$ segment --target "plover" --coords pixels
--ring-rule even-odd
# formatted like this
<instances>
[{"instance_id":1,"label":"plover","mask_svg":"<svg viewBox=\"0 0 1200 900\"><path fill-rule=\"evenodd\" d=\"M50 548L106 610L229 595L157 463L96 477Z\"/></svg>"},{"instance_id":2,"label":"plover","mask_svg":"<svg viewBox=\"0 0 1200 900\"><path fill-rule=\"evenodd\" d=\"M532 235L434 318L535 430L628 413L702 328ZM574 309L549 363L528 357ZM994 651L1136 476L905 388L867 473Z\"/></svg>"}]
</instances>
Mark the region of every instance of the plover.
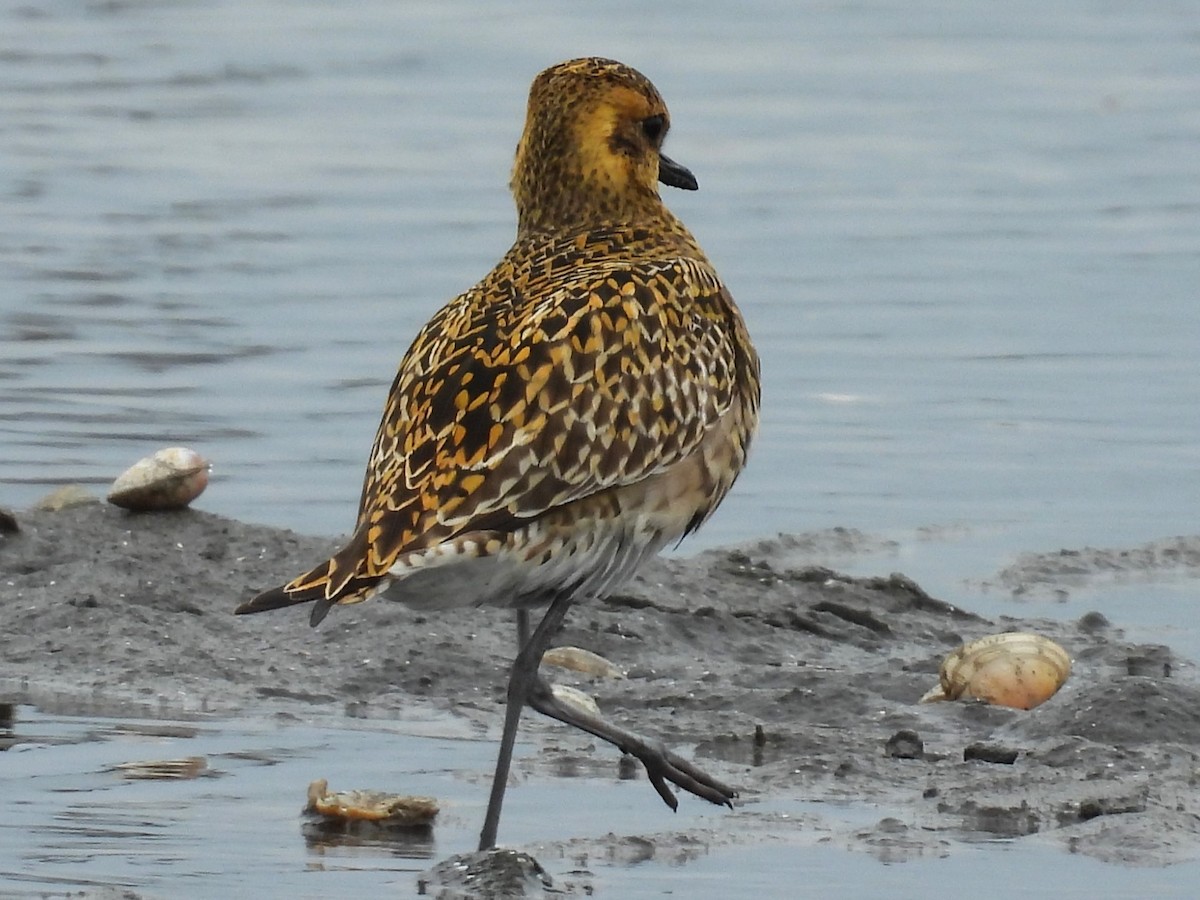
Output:
<instances>
[{"instance_id":1,"label":"plover","mask_svg":"<svg viewBox=\"0 0 1200 900\"><path fill-rule=\"evenodd\" d=\"M726 495L743 466L759 418L759 361L735 302L692 235L659 199L658 183L695 191L695 176L660 150L671 123L665 102L648 79L623 63L586 57L550 67L534 79L511 182L518 213L517 240L484 280L443 307L418 334L399 366L370 455L354 533L339 553L283 586L265 592L237 607L239 615L313 601L311 624L316 626L333 606L356 603L380 594L426 611L471 604L509 606L517 611L519 649L510 673L505 723L480 849L494 846L519 718L525 705L612 743L641 761L662 800L675 809L673 786L726 806L736 792L664 746L558 700L537 671L541 657L572 603L607 593L629 578L641 563L700 526ZM544 611L531 632L529 612Z\"/></svg>"}]
</instances>

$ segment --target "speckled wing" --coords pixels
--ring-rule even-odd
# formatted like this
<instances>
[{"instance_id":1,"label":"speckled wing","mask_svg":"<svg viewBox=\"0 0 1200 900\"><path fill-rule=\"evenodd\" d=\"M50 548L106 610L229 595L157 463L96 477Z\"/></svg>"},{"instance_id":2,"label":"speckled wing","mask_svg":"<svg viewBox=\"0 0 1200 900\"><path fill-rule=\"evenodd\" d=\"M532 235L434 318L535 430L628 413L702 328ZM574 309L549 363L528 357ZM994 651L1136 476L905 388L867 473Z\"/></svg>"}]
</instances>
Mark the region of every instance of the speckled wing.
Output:
<instances>
[{"instance_id":1,"label":"speckled wing","mask_svg":"<svg viewBox=\"0 0 1200 900\"><path fill-rule=\"evenodd\" d=\"M280 589L282 604L312 599L325 601L313 615L317 621L329 605L365 599L402 556L469 532L504 533L559 506L607 489L637 482L688 456L733 403L743 326L715 272L701 259L671 259L645 264L589 262L552 290L522 292L521 285L492 277L446 306L424 328L404 358L389 397L368 468L355 535L338 555Z\"/></svg>"}]
</instances>

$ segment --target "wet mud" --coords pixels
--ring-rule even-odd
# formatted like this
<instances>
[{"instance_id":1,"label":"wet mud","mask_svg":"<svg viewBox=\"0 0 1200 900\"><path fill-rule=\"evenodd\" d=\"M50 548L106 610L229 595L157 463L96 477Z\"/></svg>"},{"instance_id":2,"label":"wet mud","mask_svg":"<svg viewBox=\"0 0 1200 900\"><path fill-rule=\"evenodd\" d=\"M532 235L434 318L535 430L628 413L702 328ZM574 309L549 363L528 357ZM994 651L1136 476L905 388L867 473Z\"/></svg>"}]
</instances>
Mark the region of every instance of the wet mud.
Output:
<instances>
[{"instance_id":1,"label":"wet mud","mask_svg":"<svg viewBox=\"0 0 1200 900\"><path fill-rule=\"evenodd\" d=\"M854 578L819 565L820 555L853 534L791 536L653 563L617 595L575 607L555 644L579 646L604 656L625 671L626 678L599 678L556 668L548 675L592 695L606 715L665 742L740 790L735 809L697 829L674 830L667 810L645 833L574 839L524 848L537 862L496 857L532 894L549 878L569 888L581 857L685 859L694 847L760 842L830 843L891 862L946 854L955 843L1021 838L1110 862L1155 866L1200 859L1200 793L1195 775L1200 745L1200 693L1193 664L1164 646L1132 643L1099 612L1070 621L1005 617L991 621L930 595L904 574ZM156 714L246 715L285 711L390 719L419 702L498 730L515 635L511 612L471 608L419 614L385 601L336 610L318 630L309 629L303 610L235 618L231 610L254 592L292 576L333 548L336 542L192 511L133 515L96 502L57 511L22 512L0 536L0 589L7 622L0 636L0 701ZM1002 630L1035 630L1061 643L1074 659L1072 677L1052 700L1029 712L961 702L918 705L946 653L965 640ZM549 776L565 768L618 773L618 753L609 746L562 740L562 730L529 714L522 727L539 751L516 760L517 774ZM469 897L487 857L432 868L423 881L432 895ZM1180 538L1157 549L1093 554L1096 572L1112 560L1193 560L1198 542ZM1025 574L1067 558L1077 570L1088 553L1027 559Z\"/></svg>"}]
</instances>

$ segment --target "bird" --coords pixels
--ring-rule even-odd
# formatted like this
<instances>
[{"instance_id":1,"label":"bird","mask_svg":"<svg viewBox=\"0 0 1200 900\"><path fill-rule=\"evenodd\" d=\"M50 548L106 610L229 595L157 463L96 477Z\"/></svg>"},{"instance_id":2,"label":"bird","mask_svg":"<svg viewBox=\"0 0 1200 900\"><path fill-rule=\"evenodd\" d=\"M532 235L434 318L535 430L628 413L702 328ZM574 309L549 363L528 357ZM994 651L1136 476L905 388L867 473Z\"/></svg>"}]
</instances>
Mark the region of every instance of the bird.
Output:
<instances>
[{"instance_id":1,"label":"bird","mask_svg":"<svg viewBox=\"0 0 1200 900\"><path fill-rule=\"evenodd\" d=\"M310 622L315 628L333 607L358 603L379 595L427 612L472 604L515 609L518 649L508 676L504 725L479 848L494 848L517 730L525 706L605 740L641 761L660 798L674 811L678 802L671 786L729 808L737 791L655 741L558 699L539 673L540 660L573 604L595 599L624 584L644 562L697 529L722 501L742 470L759 423L760 361L734 299L691 233L663 202L658 185L697 190L695 174L661 151L671 123L667 105L651 81L634 68L610 59L589 56L560 63L538 73L532 84L510 183L517 212L517 235L510 250L483 279L439 310L412 340L391 386L365 474L355 529L341 549L309 571L236 607L239 615L312 602Z\"/></svg>"}]
</instances>

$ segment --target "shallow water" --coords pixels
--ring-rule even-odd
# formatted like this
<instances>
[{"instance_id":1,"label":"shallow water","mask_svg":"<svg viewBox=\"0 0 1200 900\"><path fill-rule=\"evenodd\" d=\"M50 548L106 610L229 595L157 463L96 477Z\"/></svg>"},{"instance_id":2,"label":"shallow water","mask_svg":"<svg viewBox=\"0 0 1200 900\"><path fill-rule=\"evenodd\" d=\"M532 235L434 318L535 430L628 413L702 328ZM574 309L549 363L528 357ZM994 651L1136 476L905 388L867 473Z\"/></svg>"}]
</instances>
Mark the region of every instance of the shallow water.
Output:
<instances>
[{"instance_id":1,"label":"shallow water","mask_svg":"<svg viewBox=\"0 0 1200 900\"><path fill-rule=\"evenodd\" d=\"M696 170L702 190L666 199L694 230L738 298L765 360L764 423L748 472L691 549L782 532L851 525L898 541L895 552L840 562L859 571L903 570L935 593L990 615L1028 611L1003 593L975 587L1022 551L1132 544L1195 531L1200 497L1200 353L1200 153L1200 32L1189 5L1081 2L792 4L609 3L550 12L543 4L409 3L148 2L0 3L0 504L20 508L67 480L101 487L134 460L165 444L190 444L217 463L203 509L319 535L347 530L386 387L411 335L442 302L480 277L510 243L514 220L505 186L530 77L547 63L598 52L636 64L657 82L674 111L670 153ZM1193 577L1080 588L1049 613L1066 617L1093 609L1200 658ZM826 855L834 885L844 862Z\"/></svg>"},{"instance_id":2,"label":"shallow water","mask_svg":"<svg viewBox=\"0 0 1200 900\"><path fill-rule=\"evenodd\" d=\"M204 897L247 894L311 898L387 892L414 896L420 875L440 858L474 849L494 746L462 735L460 724L443 719L409 720L403 732L368 722L354 727L288 720L186 721L63 717L20 708L14 732L22 741L4 754L0 774L6 813L0 825L0 896L55 896L108 886L150 897ZM861 898L958 893L963 883L994 878L1025 897L1192 897L1200 865L1186 864L1163 870L1122 868L1024 842L1019 853L1006 841L954 845L944 857L891 864L806 838L799 828L794 844L776 839L760 845L661 847L648 840L642 860L605 858L598 854L542 855L542 861L559 882L587 883L601 896L724 898L791 896L798 882L814 895ZM657 827L704 829L729 814L687 802L671 817L642 783L586 777L526 778L510 789L504 825L505 843L529 845L570 837L602 837L606 832L653 835ZM334 790L365 786L436 796L443 807L432 831L372 837L332 837L310 831L300 813L308 781L326 777ZM130 781L113 768L123 763L203 755L208 766L202 778L174 781ZM846 827L869 826L889 813L885 808L846 809Z\"/></svg>"},{"instance_id":3,"label":"shallow water","mask_svg":"<svg viewBox=\"0 0 1200 900\"><path fill-rule=\"evenodd\" d=\"M133 460L164 443L193 444L217 463L205 509L327 535L350 527L364 462L393 369L415 329L446 299L483 274L510 242L514 220L505 186L530 75L557 58L598 51L638 64L658 82L675 112L671 151L700 174L699 193L669 192L668 202L692 226L738 296L765 360L764 423L749 471L694 547L839 524L888 534L915 548L917 529L941 528L943 546L909 574L941 591L996 570L1017 551L1132 543L1196 530L1200 311L1200 158L1197 154L1200 37L1184 7L1111 4L862 4L840 7L617 4L553 14L529 2L500 15L484 4L287 4L259 0L232 8L216 3L6 4L0 14L0 134L6 214L0 222L0 469L3 502L20 508L65 480L102 486Z\"/></svg>"}]
</instances>

